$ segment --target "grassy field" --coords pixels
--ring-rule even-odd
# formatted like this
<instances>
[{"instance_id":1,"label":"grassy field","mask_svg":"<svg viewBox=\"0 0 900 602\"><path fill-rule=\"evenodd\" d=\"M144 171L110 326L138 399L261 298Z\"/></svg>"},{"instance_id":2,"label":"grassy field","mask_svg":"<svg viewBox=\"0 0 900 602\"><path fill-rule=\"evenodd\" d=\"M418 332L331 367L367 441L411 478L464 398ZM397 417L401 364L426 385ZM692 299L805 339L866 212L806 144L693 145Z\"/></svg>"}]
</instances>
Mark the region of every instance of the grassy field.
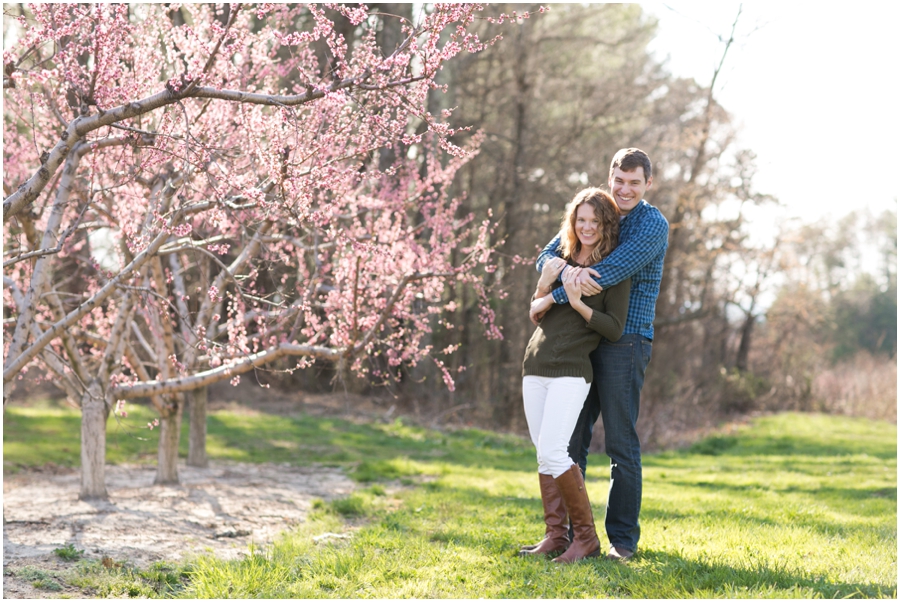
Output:
<instances>
[{"instance_id":1,"label":"grassy field","mask_svg":"<svg viewBox=\"0 0 900 602\"><path fill-rule=\"evenodd\" d=\"M538 540L543 532L533 449L524 439L478 430L438 432L407 425L402 422L359 424L334 418L234 414L220 411L209 417L209 453L212 458L256 462L320 463L343 466L362 486L351 496L318 506L308 521L267 549L259 549L240 562L201 557L184 566L159 565L146 569L97 567L77 560L79 581L114 596L128 595L197 598L439 598L897 598L897 430L894 424L841 417L799 414L768 416L703 441L689 449L645 456L641 550L627 565L596 559L559 567L539 558L520 559L514 554L520 543ZM47 406L7 409L4 419L4 467L7 472L48 462L69 466L78 462L78 414ZM127 428L110 420L109 462L154 461L156 433L134 428L152 417L133 405ZM592 455L587 484L600 526L608 482L607 457ZM349 533L349 538L332 538L316 544L312 538L327 533Z\"/></svg>"}]
</instances>

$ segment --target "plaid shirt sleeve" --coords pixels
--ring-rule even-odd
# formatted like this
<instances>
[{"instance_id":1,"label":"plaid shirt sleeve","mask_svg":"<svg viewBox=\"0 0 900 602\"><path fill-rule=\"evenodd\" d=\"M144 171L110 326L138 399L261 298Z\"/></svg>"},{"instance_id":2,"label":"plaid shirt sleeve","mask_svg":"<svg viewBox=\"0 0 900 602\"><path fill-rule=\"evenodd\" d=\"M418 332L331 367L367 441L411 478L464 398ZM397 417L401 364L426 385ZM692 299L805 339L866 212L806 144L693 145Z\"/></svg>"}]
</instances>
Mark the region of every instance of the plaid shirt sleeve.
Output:
<instances>
[{"instance_id":1,"label":"plaid shirt sleeve","mask_svg":"<svg viewBox=\"0 0 900 602\"><path fill-rule=\"evenodd\" d=\"M668 224L665 219L644 219L639 225L614 251L599 263L592 266L601 276L593 279L603 288L609 288L634 275L659 255L668 244ZM553 300L559 304L568 303L568 298L563 286L552 291ZM548 251L556 240L556 251L552 254L558 256L558 235L543 251L538 260L540 269L549 257Z\"/></svg>"},{"instance_id":2,"label":"plaid shirt sleeve","mask_svg":"<svg viewBox=\"0 0 900 602\"><path fill-rule=\"evenodd\" d=\"M613 286L634 275L656 257L665 249L668 243L668 223L663 219L648 219L643 222L638 230L598 264L593 266L601 275L600 279L594 278L602 288L607 288Z\"/></svg>"},{"instance_id":3,"label":"plaid shirt sleeve","mask_svg":"<svg viewBox=\"0 0 900 602\"><path fill-rule=\"evenodd\" d=\"M541 272L546 261L553 257L560 257L559 249L561 240L560 235L556 235L545 247L540 254L536 262L536 267L538 272Z\"/></svg>"}]
</instances>

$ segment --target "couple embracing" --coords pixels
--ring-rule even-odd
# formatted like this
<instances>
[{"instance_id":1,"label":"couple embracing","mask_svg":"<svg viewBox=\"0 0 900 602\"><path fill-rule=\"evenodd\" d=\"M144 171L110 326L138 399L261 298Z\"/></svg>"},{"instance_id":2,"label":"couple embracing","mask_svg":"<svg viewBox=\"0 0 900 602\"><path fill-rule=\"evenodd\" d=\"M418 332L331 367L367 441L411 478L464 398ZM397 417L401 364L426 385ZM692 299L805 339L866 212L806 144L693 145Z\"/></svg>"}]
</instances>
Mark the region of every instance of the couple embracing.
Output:
<instances>
[{"instance_id":1,"label":"couple embracing","mask_svg":"<svg viewBox=\"0 0 900 602\"><path fill-rule=\"evenodd\" d=\"M642 489L641 454L636 425L645 370L650 360L654 317L668 241L668 224L662 213L642 198L653 182L649 155L635 147L618 151L611 162L608 184L611 195L597 188L584 189L568 204L560 232L544 249L537 261L540 278L529 315L537 327L528 344L523 365L523 403L529 431L537 452L539 480L546 527L545 538L536 544L523 546L520 555L556 555L554 562L565 563L600 555L600 544L584 482L588 451L596 418L603 416L606 452L612 461L605 524L610 546L606 558L627 561L637 550Z\"/></svg>"}]
</instances>

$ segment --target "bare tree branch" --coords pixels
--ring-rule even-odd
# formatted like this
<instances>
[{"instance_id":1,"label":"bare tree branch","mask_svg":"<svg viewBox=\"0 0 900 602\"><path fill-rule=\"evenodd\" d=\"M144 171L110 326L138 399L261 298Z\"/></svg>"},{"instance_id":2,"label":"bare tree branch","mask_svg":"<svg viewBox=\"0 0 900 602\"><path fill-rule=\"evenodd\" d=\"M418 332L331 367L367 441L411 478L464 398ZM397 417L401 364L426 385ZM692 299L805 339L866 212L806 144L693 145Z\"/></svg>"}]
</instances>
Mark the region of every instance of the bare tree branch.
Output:
<instances>
[{"instance_id":1,"label":"bare tree branch","mask_svg":"<svg viewBox=\"0 0 900 602\"><path fill-rule=\"evenodd\" d=\"M127 385L118 385L111 390L115 399L127 399L152 395L169 394L192 390L233 377L285 356L303 356L337 360L342 355L342 351L327 347L308 345L298 345L283 343L278 346L251 355L230 365L215 368L189 376L162 381L150 381Z\"/></svg>"}]
</instances>

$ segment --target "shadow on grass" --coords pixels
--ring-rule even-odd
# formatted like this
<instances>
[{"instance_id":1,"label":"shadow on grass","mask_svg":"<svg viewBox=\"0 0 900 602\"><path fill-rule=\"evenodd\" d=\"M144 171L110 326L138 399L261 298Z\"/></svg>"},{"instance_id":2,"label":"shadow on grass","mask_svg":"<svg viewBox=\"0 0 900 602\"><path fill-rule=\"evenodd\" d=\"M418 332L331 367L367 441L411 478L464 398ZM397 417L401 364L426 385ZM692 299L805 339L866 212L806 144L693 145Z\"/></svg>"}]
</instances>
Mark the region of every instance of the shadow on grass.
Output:
<instances>
[{"instance_id":1,"label":"shadow on grass","mask_svg":"<svg viewBox=\"0 0 900 602\"><path fill-rule=\"evenodd\" d=\"M208 419L210 448L223 458L252 462L327 463L354 463L367 462L371 465L354 478L361 480L378 479L379 464L385 468L384 462L402 458L428 463L438 463L516 471L532 470L534 466L534 451L528 438L474 429L444 432L404 424L400 418L391 423L373 422L360 424L339 418L325 418L302 415L289 417L264 414L253 416L212 413ZM713 437L700 442L685 452L671 452L645 456L645 466L663 468L670 462L696 461L696 455L710 455L734 459L740 463L752 457L756 466L767 465L768 470L795 472L821 477L831 470L852 469L867 457L884 461L896 458L896 442L887 438L865 437L848 431L830 435L826 442L809 433L774 434L764 431L762 435L752 434ZM606 465L609 459L604 453L591 457L591 467ZM726 461L718 468L724 472L744 470L743 466L732 466ZM397 478L397 474L385 474L383 478Z\"/></svg>"},{"instance_id":2,"label":"shadow on grass","mask_svg":"<svg viewBox=\"0 0 900 602\"><path fill-rule=\"evenodd\" d=\"M816 575L788 570L764 559L747 560L747 566L734 566L719 562L690 560L669 552L646 550L641 552L634 562L624 565L618 564L611 568L609 563L597 564L597 571L605 578L616 577L620 594L631 597L738 597L748 594L762 595L769 591L775 598L789 592L805 597L842 598L896 598L896 585L888 583L840 582L823 575ZM651 583L645 578L649 575L655 576Z\"/></svg>"},{"instance_id":3,"label":"shadow on grass","mask_svg":"<svg viewBox=\"0 0 900 602\"><path fill-rule=\"evenodd\" d=\"M816 518L812 516L797 513L790 518L790 527L807 529L824 536L847 538L859 533L860 527ZM739 521L742 525L752 525L762 528L776 528L785 526L784 519L774 519L748 513L737 514L732 510L709 510L703 513L704 520L712 521L733 522ZM658 509L644 507L640 516L642 521L658 521L664 524L676 524L680 521L690 520L698 517L698 513L692 513Z\"/></svg>"},{"instance_id":4,"label":"shadow on grass","mask_svg":"<svg viewBox=\"0 0 900 602\"><path fill-rule=\"evenodd\" d=\"M326 419L311 417L282 417L275 423L267 418L241 416L237 421L234 416L213 414L208 417L209 446L217 451L216 455L239 461L256 462L285 462L296 464L313 462L332 463L355 463L363 466L355 478L365 481L397 478L405 475L390 461L407 460L422 463L445 463L473 467L483 466L498 470L527 471L534 460L530 442L518 437L474 430L443 433L405 425L401 422L359 424L339 419Z\"/></svg>"},{"instance_id":5,"label":"shadow on grass","mask_svg":"<svg viewBox=\"0 0 900 602\"><path fill-rule=\"evenodd\" d=\"M437 482L428 484L429 491L440 496L443 504L460 509L471 508L490 508L492 513L496 513L499 507L510 525L532 525L538 538L543 535L543 512L540 498L513 497L488 493L479 488L448 485ZM525 543L504 540L503 529L486 530L478 527L472 528L471 515L465 514L458 519L450 518L428 536L433 540L472 546L494 543L499 546L496 551L501 551L508 545ZM815 529L827 535L853 534L858 528L831 521L798 516L790 524ZM702 512L703 519L719 519L724 523L732 521L751 522L761 527L782 527L782 521L742 514L738 516L729 509ZM642 521L658 521L665 524L672 524L698 517L697 512L682 512L645 507L642 512ZM419 520L419 513L402 509L386 519L393 529L410 530ZM592 499L591 504L598 533L604 542L605 500ZM486 539L484 533L493 532L494 536Z\"/></svg>"},{"instance_id":6,"label":"shadow on grass","mask_svg":"<svg viewBox=\"0 0 900 602\"><path fill-rule=\"evenodd\" d=\"M772 456L805 456L818 458L835 457L854 455L867 455L883 460L896 459L896 443L886 440L871 439L863 437L831 437L828 443L824 443L815 435L798 434L764 436L714 436L700 441L688 448L688 453L715 456L730 456L739 457L754 456L762 458Z\"/></svg>"},{"instance_id":7,"label":"shadow on grass","mask_svg":"<svg viewBox=\"0 0 900 602\"><path fill-rule=\"evenodd\" d=\"M750 484L736 484L719 481L714 482L667 478L666 483L670 486L674 486L686 492L692 489L728 495L737 502L748 503L765 496L777 495L783 499L787 496L799 501L798 507L821 506L839 514L852 505L854 515L860 518L879 517L896 511L897 489L872 486L825 487L817 485L764 486L758 483ZM824 528L815 520L806 515L793 518L794 522L818 528L826 532L832 530L830 525ZM666 513L666 511L644 508L643 516L653 517L658 513ZM775 524L770 521L759 520L759 524Z\"/></svg>"},{"instance_id":8,"label":"shadow on grass","mask_svg":"<svg viewBox=\"0 0 900 602\"><path fill-rule=\"evenodd\" d=\"M739 597L863 598L896 597L896 585L892 583L836 581L832 575L810 573L800 569L790 568L763 555L746 555L731 565L721 561L689 559L673 552L645 549L630 564L621 564L600 558L584 560L581 564L594 570L596 578L585 581L572 572L571 588L595 587L594 597L651 598L718 597L726 598ZM517 558L517 552L521 544L539 540L543 533L541 504L539 499L517 498L490 493L476 487L463 487L429 482L432 506L407 507L376 519L374 527L399 534L404 542L422 538L432 544L466 548L478 555L492 557L509 568L503 570L512 577L520 577L547 562L544 558ZM510 583L509 587L491 594L503 598L535 597L524 586ZM601 541L601 552L605 550L606 541L602 529L603 506L593 502L593 507ZM566 589L546 592L551 597L568 597ZM473 520L478 508L484 509L484 520ZM566 579L552 587L569 587ZM654 519L667 520L675 517L656 515Z\"/></svg>"}]
</instances>

